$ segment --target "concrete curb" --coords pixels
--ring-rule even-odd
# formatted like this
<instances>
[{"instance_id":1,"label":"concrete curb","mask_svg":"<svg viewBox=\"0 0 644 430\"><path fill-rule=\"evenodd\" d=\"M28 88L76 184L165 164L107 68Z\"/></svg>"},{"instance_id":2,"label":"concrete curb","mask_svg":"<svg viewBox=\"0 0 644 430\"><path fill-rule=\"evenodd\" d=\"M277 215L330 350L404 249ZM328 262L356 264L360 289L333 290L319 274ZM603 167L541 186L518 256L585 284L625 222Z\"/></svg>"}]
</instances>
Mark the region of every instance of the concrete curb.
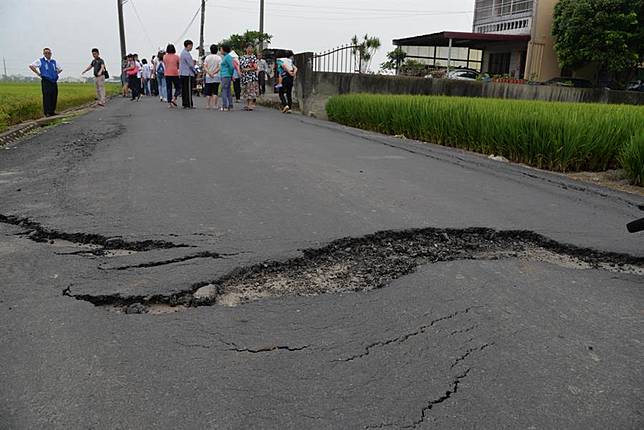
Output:
<instances>
[{"instance_id":1,"label":"concrete curb","mask_svg":"<svg viewBox=\"0 0 644 430\"><path fill-rule=\"evenodd\" d=\"M257 98L257 105L278 110L282 110L281 102L278 97L278 96L274 94L267 95L261 96ZM299 110L299 104L297 100L293 100L293 106L291 106L292 110Z\"/></svg>"}]
</instances>

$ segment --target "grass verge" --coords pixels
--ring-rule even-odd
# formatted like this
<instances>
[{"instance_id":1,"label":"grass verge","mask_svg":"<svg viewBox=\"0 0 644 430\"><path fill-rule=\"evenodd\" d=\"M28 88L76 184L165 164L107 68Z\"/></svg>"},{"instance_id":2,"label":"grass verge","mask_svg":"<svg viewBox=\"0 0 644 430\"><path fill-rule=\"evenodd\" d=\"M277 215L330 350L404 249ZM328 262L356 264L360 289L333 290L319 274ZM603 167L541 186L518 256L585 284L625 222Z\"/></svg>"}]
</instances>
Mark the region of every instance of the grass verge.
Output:
<instances>
[{"instance_id":1,"label":"grass verge","mask_svg":"<svg viewBox=\"0 0 644 430\"><path fill-rule=\"evenodd\" d=\"M629 180L635 185L644 186L644 131L640 130L640 132L632 137L628 143L623 147L619 158Z\"/></svg>"},{"instance_id":2,"label":"grass verge","mask_svg":"<svg viewBox=\"0 0 644 430\"><path fill-rule=\"evenodd\" d=\"M624 161L623 151L634 135L644 134L644 107L634 106L551 102L432 96L351 94L332 97L328 102L326 108L329 119L342 124L392 135L403 135L409 138L475 151L480 153L501 155L513 161L555 171L601 171L620 166Z\"/></svg>"},{"instance_id":3,"label":"grass verge","mask_svg":"<svg viewBox=\"0 0 644 430\"><path fill-rule=\"evenodd\" d=\"M43 117L41 83L24 83L2 82L0 86L0 133L8 127L27 120L36 119ZM81 105L95 100L95 85L91 83L84 84L60 83L58 86L59 90L57 110L62 110ZM108 96L119 93L119 86L115 84L106 84L106 92Z\"/></svg>"}]
</instances>

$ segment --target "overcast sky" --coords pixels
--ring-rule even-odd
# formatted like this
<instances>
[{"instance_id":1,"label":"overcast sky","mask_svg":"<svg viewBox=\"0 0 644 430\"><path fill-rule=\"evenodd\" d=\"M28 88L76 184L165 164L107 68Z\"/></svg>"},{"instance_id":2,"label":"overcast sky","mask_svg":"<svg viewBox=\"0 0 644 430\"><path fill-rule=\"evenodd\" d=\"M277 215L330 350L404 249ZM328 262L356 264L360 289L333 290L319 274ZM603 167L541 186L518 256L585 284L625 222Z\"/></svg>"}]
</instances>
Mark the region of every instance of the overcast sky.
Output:
<instances>
[{"instance_id":1,"label":"overcast sky","mask_svg":"<svg viewBox=\"0 0 644 430\"><path fill-rule=\"evenodd\" d=\"M384 60L385 53L392 49L392 39L447 30L470 31L475 0L265 0L265 31L274 36L271 46L290 49L296 52L311 51L318 52L347 43L354 34L362 35L366 33L379 37L383 44L372 68ZM54 57L65 67L63 76L78 76L91 59L90 48L98 46L113 75L118 74L119 45L116 0L0 0L0 55L5 57L8 74L28 74L27 65L40 56L44 46L52 47ZM160 47L183 38L190 38L199 44L199 18L188 28L188 24L200 5L200 0L129 0L124 6L127 50L149 58ZM258 29L259 0L208 0L206 10L205 44L219 42L230 34Z\"/></svg>"}]
</instances>

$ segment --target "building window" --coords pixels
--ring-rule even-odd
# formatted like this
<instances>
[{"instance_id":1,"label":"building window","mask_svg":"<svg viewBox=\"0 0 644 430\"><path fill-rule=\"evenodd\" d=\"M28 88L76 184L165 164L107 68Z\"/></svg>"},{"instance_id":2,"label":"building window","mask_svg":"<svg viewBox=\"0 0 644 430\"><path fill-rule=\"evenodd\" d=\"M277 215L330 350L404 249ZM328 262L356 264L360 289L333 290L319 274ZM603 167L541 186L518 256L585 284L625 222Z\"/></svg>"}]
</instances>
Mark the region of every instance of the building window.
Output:
<instances>
[{"instance_id":1,"label":"building window","mask_svg":"<svg viewBox=\"0 0 644 430\"><path fill-rule=\"evenodd\" d=\"M505 16L515 14L526 13L532 11L533 9L534 0L476 0L475 7L475 20L484 19L497 16Z\"/></svg>"}]
</instances>

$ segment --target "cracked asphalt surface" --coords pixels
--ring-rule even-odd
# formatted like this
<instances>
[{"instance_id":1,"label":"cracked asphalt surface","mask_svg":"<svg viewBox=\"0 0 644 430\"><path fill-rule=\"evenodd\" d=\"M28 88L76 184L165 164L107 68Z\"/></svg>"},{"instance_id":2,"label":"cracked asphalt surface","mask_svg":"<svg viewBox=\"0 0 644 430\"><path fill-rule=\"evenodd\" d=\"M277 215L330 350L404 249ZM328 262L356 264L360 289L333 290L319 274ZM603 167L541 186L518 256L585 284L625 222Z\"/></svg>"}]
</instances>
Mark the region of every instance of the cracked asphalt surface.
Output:
<instances>
[{"instance_id":1,"label":"cracked asphalt surface","mask_svg":"<svg viewBox=\"0 0 644 430\"><path fill-rule=\"evenodd\" d=\"M644 305L644 235L628 235L624 224L641 216L644 200L522 167L500 163L460 151L381 136L269 110L223 114L204 111L172 111L151 99L135 104L117 99L108 106L12 146L0 154L0 429L250 428L523 428L636 429L644 427L643 333ZM181 300L205 285L215 285L217 296L197 307ZM110 312L108 308L119 300L139 304L146 313ZM220 301L232 292L242 299ZM164 312L151 312L162 303Z\"/></svg>"}]
</instances>

